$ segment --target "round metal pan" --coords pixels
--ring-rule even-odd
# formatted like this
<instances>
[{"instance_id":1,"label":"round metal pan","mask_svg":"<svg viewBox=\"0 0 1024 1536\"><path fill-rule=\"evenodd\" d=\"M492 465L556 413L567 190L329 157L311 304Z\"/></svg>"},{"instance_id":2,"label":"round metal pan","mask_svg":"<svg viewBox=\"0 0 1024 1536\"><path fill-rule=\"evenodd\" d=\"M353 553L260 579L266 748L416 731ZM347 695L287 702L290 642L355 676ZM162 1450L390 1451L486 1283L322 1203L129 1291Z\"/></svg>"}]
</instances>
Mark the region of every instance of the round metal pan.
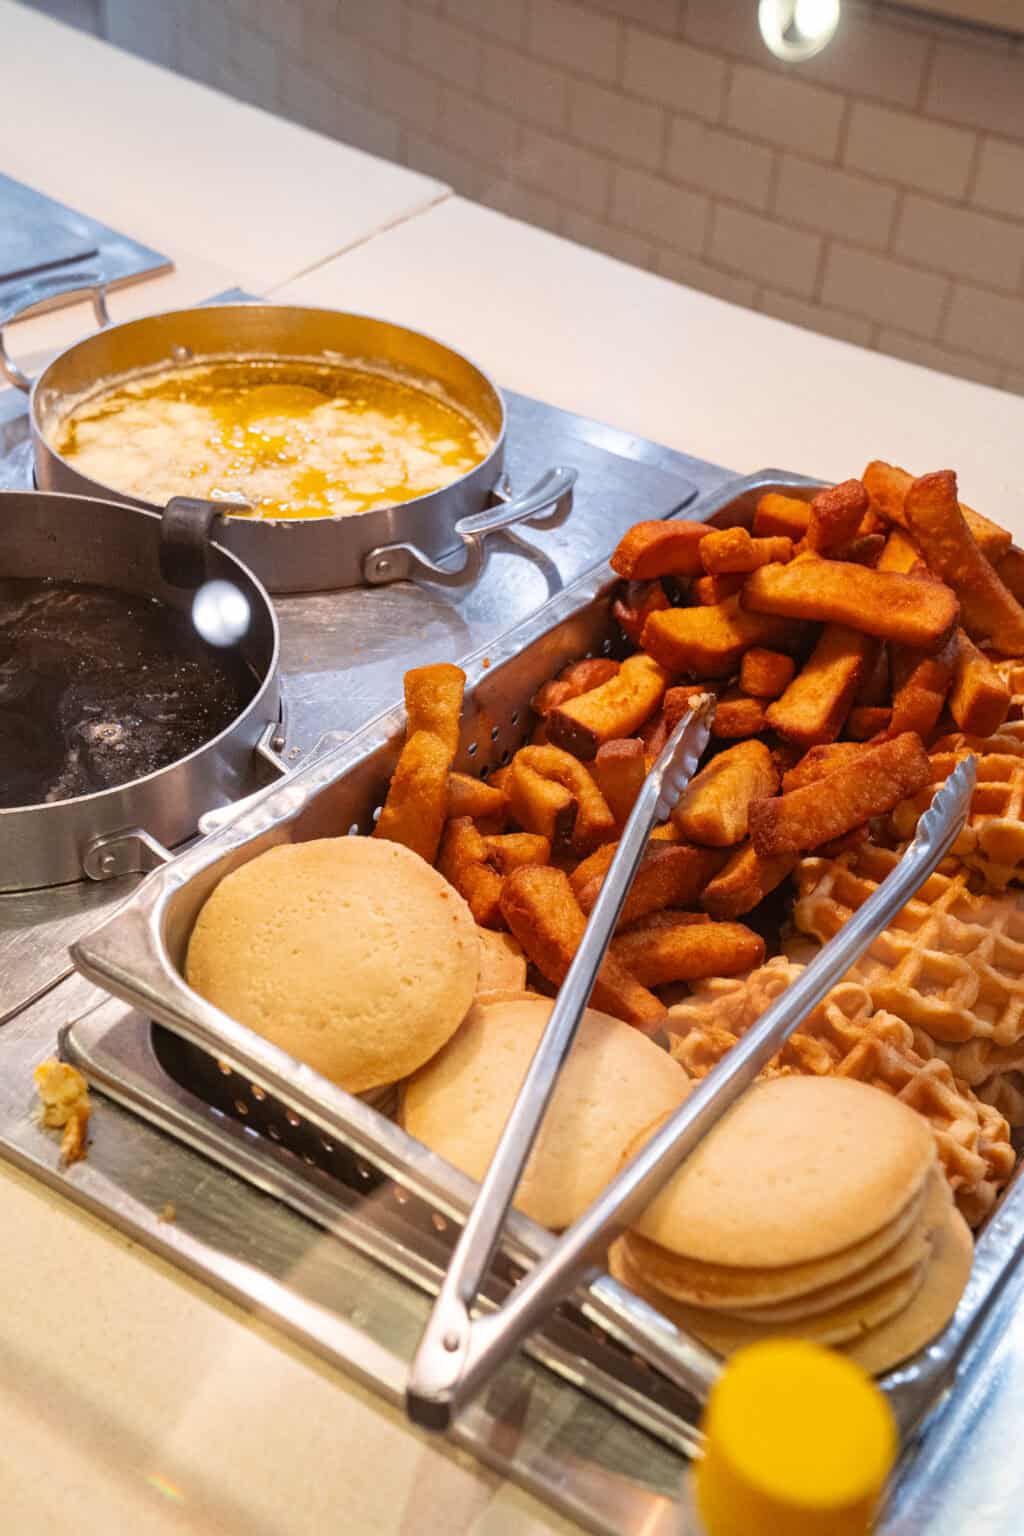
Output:
<instances>
[{"instance_id":1,"label":"round metal pan","mask_svg":"<svg viewBox=\"0 0 1024 1536\"><path fill-rule=\"evenodd\" d=\"M421 333L382 320L336 311L258 303L220 304L170 312L109 326L101 291L87 290L92 296L101 330L64 350L31 384L4 349L2 327L14 315L0 315L0 368L17 387L30 391L30 419L36 482L40 488L117 499L152 511L159 509L84 476L51 445L57 428L72 405L127 374L161 370L196 359L248 356L344 363L381 370L425 384L471 416L492 444L483 460L451 485L398 505L348 517L275 520L225 516L217 540L240 557L272 592L317 591L420 576L449 585L467 585L482 569L486 534L523 522L550 527L568 515L575 472L556 466L524 494L511 499L503 483L506 419L502 397L488 376L461 354ZM466 559L455 570L437 565L463 547ZM17 314L39 306L41 294L24 293Z\"/></svg>"},{"instance_id":2,"label":"round metal pan","mask_svg":"<svg viewBox=\"0 0 1024 1536\"><path fill-rule=\"evenodd\" d=\"M249 606L249 628L239 644L242 656L259 681L254 697L226 729L189 755L153 773L113 788L61 801L0 810L0 891L23 890L75 881L86 875L103 878L146 866L145 850L174 846L195 832L201 813L233 803L253 787L254 758L279 722L279 637L277 621L267 592L235 556L213 544L206 551L207 578L227 580L242 592ZM165 582L160 569L161 517L121 504L69 495L32 492L0 492L0 524L4 531L0 575L9 578L41 578L94 584L157 598L177 609L190 608L193 593Z\"/></svg>"}]
</instances>

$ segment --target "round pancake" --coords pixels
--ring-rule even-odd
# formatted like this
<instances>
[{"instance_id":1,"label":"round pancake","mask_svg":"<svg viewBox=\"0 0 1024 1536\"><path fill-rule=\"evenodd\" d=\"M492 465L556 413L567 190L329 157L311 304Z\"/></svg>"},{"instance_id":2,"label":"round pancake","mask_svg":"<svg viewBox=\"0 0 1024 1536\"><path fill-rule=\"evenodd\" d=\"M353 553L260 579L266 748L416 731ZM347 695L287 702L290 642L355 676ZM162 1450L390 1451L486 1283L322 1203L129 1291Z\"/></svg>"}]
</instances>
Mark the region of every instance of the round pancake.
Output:
<instances>
[{"instance_id":1,"label":"round pancake","mask_svg":"<svg viewBox=\"0 0 1024 1536\"><path fill-rule=\"evenodd\" d=\"M823 1259L864 1241L894 1221L920 1186L937 1156L928 1120L890 1095L850 1078L792 1076L757 1083L726 1113L633 1226L637 1232L666 1249L707 1263L760 1269L787 1266Z\"/></svg>"},{"instance_id":2,"label":"round pancake","mask_svg":"<svg viewBox=\"0 0 1024 1536\"><path fill-rule=\"evenodd\" d=\"M189 942L186 966L188 984L221 1010L354 1094L406 1077L437 1052L458 1027L472 1003L480 966L480 944L469 908L460 895L418 855L395 843L363 837L334 837L274 846L223 877L201 909Z\"/></svg>"},{"instance_id":3,"label":"round pancake","mask_svg":"<svg viewBox=\"0 0 1024 1536\"><path fill-rule=\"evenodd\" d=\"M679 1106L690 1084L681 1066L639 1031L594 1009L584 1011L575 1041L561 1073L516 1196L516 1207L554 1230L566 1227L591 1203L616 1173L625 1149L645 1124ZM553 1007L552 1000L534 997L477 1003L445 1049L404 1085L399 1121L408 1132L478 1181L485 1173Z\"/></svg>"},{"instance_id":4,"label":"round pancake","mask_svg":"<svg viewBox=\"0 0 1024 1536\"><path fill-rule=\"evenodd\" d=\"M876 1234L825 1259L791 1266L762 1269L705 1264L671 1253L632 1231L627 1242L636 1268L663 1294L689 1305L719 1307L736 1312L793 1301L854 1276L884 1258L919 1227L926 1193L923 1187L914 1194L899 1214Z\"/></svg>"},{"instance_id":5,"label":"round pancake","mask_svg":"<svg viewBox=\"0 0 1024 1536\"><path fill-rule=\"evenodd\" d=\"M660 1311L678 1327L724 1358L740 1347L760 1339L779 1337L802 1338L824 1345L834 1346L853 1341L906 1308L924 1279L926 1264L922 1262L913 1269L884 1283L862 1297L841 1304L829 1311L795 1321L773 1324L759 1324L743 1321L738 1317L687 1306L665 1297L645 1283L633 1266L624 1244L619 1240L609 1250L609 1272L624 1285Z\"/></svg>"},{"instance_id":6,"label":"round pancake","mask_svg":"<svg viewBox=\"0 0 1024 1536\"><path fill-rule=\"evenodd\" d=\"M970 1230L960 1212L951 1203L944 1222L936 1233L923 1284L906 1307L863 1338L847 1346L844 1352L871 1374L881 1375L929 1344L946 1326L954 1314L970 1275L973 1256L973 1244Z\"/></svg>"}]
</instances>

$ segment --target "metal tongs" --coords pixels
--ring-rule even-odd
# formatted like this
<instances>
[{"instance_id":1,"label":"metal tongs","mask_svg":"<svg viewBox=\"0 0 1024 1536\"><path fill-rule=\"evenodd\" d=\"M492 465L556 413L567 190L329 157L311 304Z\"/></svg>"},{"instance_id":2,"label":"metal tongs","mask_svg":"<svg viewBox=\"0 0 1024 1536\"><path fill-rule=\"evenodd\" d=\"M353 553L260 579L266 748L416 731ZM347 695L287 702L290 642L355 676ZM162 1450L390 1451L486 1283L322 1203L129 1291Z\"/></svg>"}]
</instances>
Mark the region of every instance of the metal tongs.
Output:
<instances>
[{"instance_id":1,"label":"metal tongs","mask_svg":"<svg viewBox=\"0 0 1024 1536\"><path fill-rule=\"evenodd\" d=\"M583 1278L586 1271L637 1217L801 1023L926 880L952 846L966 821L977 774L972 756L963 760L935 795L907 851L882 884L644 1146L496 1310L473 1318L471 1313L499 1241L513 1199L653 825L668 815L692 776L709 736L715 701L708 694L698 698L672 734L637 798L585 931L457 1245L413 1361L406 1386L406 1412L414 1422L434 1430L446 1429L464 1404L479 1391L511 1352Z\"/></svg>"}]
</instances>

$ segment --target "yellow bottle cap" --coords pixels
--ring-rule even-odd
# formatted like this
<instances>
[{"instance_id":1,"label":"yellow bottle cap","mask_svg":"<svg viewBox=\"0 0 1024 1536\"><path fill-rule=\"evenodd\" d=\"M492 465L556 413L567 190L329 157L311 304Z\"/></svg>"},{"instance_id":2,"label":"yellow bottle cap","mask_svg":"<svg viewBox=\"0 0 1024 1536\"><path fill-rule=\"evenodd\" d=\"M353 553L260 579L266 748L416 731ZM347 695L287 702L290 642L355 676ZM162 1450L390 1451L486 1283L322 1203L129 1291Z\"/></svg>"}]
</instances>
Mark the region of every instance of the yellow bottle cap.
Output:
<instances>
[{"instance_id":1,"label":"yellow bottle cap","mask_svg":"<svg viewBox=\"0 0 1024 1536\"><path fill-rule=\"evenodd\" d=\"M712 1391L704 1416L705 1454L696 1471L696 1501L709 1536L862 1536L869 1531L881 1491L898 1452L898 1434L889 1404L870 1378L848 1358L801 1340L770 1340L751 1345L734 1354Z\"/></svg>"}]
</instances>

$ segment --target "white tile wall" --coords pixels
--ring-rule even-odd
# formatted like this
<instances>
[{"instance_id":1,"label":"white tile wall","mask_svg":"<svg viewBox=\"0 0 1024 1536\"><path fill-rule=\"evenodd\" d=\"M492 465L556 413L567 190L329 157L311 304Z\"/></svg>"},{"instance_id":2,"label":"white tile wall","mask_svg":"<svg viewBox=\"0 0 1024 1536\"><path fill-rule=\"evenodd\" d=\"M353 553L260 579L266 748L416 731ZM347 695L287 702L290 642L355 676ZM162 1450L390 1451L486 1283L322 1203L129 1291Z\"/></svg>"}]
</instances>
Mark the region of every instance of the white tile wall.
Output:
<instances>
[{"instance_id":1,"label":"white tile wall","mask_svg":"<svg viewBox=\"0 0 1024 1536\"><path fill-rule=\"evenodd\" d=\"M783 66L767 53L757 31L755 0L164 0L102 0L101 24L114 42L227 91L446 180L457 192L738 304L946 371L1024 393L1024 44L860 1L844 0L841 29L832 47L803 66ZM98 0L76 0L93 15Z\"/></svg>"}]
</instances>

